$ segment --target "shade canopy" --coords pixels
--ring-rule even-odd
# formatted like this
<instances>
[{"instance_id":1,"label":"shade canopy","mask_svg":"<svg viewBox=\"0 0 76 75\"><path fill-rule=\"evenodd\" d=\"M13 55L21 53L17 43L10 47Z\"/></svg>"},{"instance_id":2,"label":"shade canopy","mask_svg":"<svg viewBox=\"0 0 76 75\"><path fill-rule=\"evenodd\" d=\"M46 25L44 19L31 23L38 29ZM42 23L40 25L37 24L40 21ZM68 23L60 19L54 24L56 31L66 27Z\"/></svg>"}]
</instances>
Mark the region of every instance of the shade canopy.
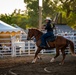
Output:
<instances>
[{"instance_id":1,"label":"shade canopy","mask_svg":"<svg viewBox=\"0 0 76 75\"><path fill-rule=\"evenodd\" d=\"M21 30L10 25L0 20L0 32L14 32L12 31L16 32L21 31Z\"/></svg>"}]
</instances>

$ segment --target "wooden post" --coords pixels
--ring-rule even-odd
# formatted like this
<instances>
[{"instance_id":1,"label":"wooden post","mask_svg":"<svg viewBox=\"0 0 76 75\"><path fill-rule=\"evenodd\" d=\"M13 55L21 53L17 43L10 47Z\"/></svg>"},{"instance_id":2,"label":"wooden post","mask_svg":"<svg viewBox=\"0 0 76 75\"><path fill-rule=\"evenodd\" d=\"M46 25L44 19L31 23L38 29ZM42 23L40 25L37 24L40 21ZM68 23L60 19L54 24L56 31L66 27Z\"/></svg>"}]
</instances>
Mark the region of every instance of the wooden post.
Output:
<instances>
[{"instance_id":1,"label":"wooden post","mask_svg":"<svg viewBox=\"0 0 76 75\"><path fill-rule=\"evenodd\" d=\"M42 0L39 0L39 28L41 31L42 19Z\"/></svg>"}]
</instances>

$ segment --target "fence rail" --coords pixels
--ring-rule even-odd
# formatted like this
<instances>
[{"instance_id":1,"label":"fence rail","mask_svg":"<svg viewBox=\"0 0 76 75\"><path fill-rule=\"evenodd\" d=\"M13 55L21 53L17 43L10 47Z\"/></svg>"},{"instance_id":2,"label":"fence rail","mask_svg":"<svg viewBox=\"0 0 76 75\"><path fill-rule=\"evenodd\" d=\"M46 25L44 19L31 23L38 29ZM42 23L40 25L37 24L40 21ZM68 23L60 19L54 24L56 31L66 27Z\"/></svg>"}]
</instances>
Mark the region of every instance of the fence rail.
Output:
<instances>
[{"instance_id":1,"label":"fence rail","mask_svg":"<svg viewBox=\"0 0 76 75\"><path fill-rule=\"evenodd\" d=\"M0 41L2 40L2 42L0 42L0 52L0 57L5 57L9 56L13 57L20 56L27 56L34 55L37 49L37 48L34 41L33 40L27 41L26 38L28 36L24 35L21 35L21 38L17 39L19 38L16 38L16 36L8 38L0 38ZM68 39L72 40L74 43L75 53L76 51L76 36L74 34L70 33L68 35L68 32L66 36L65 34L63 35L62 33L58 35L60 35L63 36ZM57 53L56 52L55 48L51 50L46 50L44 49L39 53L44 54L50 54L48 53L53 54ZM68 46L65 52L67 53L71 53L68 51ZM10 40L9 42L5 42L6 39L7 41ZM4 40L4 41L3 42L3 40Z\"/></svg>"}]
</instances>

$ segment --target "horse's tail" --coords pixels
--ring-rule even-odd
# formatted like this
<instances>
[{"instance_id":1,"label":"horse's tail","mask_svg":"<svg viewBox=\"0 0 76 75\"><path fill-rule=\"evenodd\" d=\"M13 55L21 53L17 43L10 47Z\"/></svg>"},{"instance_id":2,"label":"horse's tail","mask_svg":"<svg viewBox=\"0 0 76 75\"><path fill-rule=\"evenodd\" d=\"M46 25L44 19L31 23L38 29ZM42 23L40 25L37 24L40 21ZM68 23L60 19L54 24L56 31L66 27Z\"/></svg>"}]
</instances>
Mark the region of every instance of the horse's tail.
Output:
<instances>
[{"instance_id":1,"label":"horse's tail","mask_svg":"<svg viewBox=\"0 0 76 75\"><path fill-rule=\"evenodd\" d=\"M73 56L76 56L76 54L74 52L74 43L72 41L68 40L69 43L67 44L70 44L70 50Z\"/></svg>"}]
</instances>

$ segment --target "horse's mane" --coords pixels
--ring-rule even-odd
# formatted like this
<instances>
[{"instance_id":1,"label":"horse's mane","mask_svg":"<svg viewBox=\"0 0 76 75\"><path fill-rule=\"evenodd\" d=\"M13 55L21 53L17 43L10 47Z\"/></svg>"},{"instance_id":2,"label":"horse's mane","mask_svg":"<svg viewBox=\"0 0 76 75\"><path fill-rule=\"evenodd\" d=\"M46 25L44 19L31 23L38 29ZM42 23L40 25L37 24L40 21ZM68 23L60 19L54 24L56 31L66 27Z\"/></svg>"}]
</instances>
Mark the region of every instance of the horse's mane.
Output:
<instances>
[{"instance_id":1,"label":"horse's mane","mask_svg":"<svg viewBox=\"0 0 76 75\"><path fill-rule=\"evenodd\" d=\"M34 30L38 32L39 33L43 34L40 30L36 28L32 28L32 30Z\"/></svg>"}]
</instances>

